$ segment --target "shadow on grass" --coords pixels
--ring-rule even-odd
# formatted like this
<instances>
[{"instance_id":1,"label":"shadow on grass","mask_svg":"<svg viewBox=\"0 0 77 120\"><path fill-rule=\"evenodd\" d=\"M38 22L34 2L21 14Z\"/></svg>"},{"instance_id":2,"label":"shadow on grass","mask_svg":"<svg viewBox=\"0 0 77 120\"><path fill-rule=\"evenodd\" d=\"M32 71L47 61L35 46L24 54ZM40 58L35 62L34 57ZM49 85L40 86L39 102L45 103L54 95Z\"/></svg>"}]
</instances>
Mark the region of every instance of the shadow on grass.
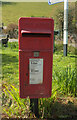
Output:
<instances>
[{"instance_id":1,"label":"shadow on grass","mask_svg":"<svg viewBox=\"0 0 77 120\"><path fill-rule=\"evenodd\" d=\"M44 105L45 103L44 110L44 118L47 118L47 120L50 118L52 120L77 120L77 103L75 97L73 102L69 101L71 100L66 99L62 98L64 99L59 99L55 101L51 102L47 101L45 101Z\"/></svg>"},{"instance_id":2,"label":"shadow on grass","mask_svg":"<svg viewBox=\"0 0 77 120\"><path fill-rule=\"evenodd\" d=\"M41 114L44 114L42 120L77 120L77 106L76 106L71 102L69 100L67 104L60 103L61 101L56 102L58 101L56 101L52 103L53 102L45 101L44 112ZM9 118L9 120L26 120L27 119L26 118L21 118L23 117L19 118ZM41 117L39 117L39 119L34 117L30 117L29 115L29 119L28 117L27 120L37 120L41 119ZM3 118L0 120L8 120L8 118Z\"/></svg>"},{"instance_id":3,"label":"shadow on grass","mask_svg":"<svg viewBox=\"0 0 77 120\"><path fill-rule=\"evenodd\" d=\"M69 57L76 58L77 58L77 56L71 56Z\"/></svg>"},{"instance_id":4,"label":"shadow on grass","mask_svg":"<svg viewBox=\"0 0 77 120\"><path fill-rule=\"evenodd\" d=\"M2 2L2 5L8 5L17 4L15 2Z\"/></svg>"},{"instance_id":5,"label":"shadow on grass","mask_svg":"<svg viewBox=\"0 0 77 120\"><path fill-rule=\"evenodd\" d=\"M2 54L2 64L5 65L16 62L18 62L18 58L14 55L12 55Z\"/></svg>"}]
</instances>

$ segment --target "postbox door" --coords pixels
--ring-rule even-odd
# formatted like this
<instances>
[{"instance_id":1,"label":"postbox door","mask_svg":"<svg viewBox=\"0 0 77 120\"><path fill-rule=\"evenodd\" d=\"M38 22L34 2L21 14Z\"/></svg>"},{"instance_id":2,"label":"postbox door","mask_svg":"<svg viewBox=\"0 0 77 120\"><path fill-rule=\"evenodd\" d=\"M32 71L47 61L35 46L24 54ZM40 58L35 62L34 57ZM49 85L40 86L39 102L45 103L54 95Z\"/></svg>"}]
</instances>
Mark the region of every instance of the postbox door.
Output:
<instances>
[{"instance_id":1,"label":"postbox door","mask_svg":"<svg viewBox=\"0 0 77 120\"><path fill-rule=\"evenodd\" d=\"M52 82L51 79L53 78L51 77L52 71L52 63L51 56L51 52L52 51L48 52L43 51L39 53L39 57L34 57L34 52L23 52L22 50L21 57L23 61L24 62L20 62L20 66L22 66L19 68L23 70L23 72L20 76L20 97L23 98L27 97L28 95L31 98L49 97L51 94L51 89L50 91ZM50 58L50 62L49 60Z\"/></svg>"}]
</instances>

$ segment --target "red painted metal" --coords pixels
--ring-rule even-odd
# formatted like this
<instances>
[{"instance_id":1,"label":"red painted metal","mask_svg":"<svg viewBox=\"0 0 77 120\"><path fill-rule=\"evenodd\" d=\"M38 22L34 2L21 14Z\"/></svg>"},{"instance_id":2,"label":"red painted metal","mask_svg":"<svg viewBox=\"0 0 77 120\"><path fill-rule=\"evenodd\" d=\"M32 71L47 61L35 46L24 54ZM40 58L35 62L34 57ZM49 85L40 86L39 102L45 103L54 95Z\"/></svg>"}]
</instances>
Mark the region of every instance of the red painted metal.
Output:
<instances>
[{"instance_id":1,"label":"red painted metal","mask_svg":"<svg viewBox=\"0 0 77 120\"><path fill-rule=\"evenodd\" d=\"M29 98L44 98L49 97L51 96L52 78L52 71L53 53L53 43L54 27L54 23L53 19L49 18L27 18L23 17L19 19L19 89L20 97L23 98L27 98L25 97L29 96ZM43 59L43 83L35 84L30 84L29 79L30 81L30 71L29 60L33 58L38 59ZM35 56L34 56L34 52L38 52L40 54Z\"/></svg>"}]
</instances>

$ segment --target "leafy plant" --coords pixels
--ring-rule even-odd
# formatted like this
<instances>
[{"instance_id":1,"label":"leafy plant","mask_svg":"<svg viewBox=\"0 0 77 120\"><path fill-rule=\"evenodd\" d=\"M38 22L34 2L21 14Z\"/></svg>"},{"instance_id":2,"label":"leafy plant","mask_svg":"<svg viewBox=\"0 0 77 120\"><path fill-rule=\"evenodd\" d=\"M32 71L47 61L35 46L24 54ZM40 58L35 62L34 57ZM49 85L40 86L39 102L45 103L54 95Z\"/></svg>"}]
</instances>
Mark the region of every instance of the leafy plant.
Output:
<instances>
[{"instance_id":1,"label":"leafy plant","mask_svg":"<svg viewBox=\"0 0 77 120\"><path fill-rule=\"evenodd\" d=\"M16 116L21 117L27 117L29 114L29 99L28 98L26 99L22 99L19 97L19 93L17 88L15 88L12 84L9 88L7 85L3 85L4 89L3 88L3 93L2 97L3 95L2 99L3 103L2 101L3 105L2 103L3 107L3 112L6 114L10 117L18 117ZM4 102L4 95L6 99L6 102Z\"/></svg>"},{"instance_id":2,"label":"leafy plant","mask_svg":"<svg viewBox=\"0 0 77 120\"><path fill-rule=\"evenodd\" d=\"M75 16L74 11L75 13L75 7L71 6L69 6L68 13L68 32L71 33L75 31L75 20L74 22ZM58 10L57 8L56 17L57 23L59 28L61 32L61 33L63 39L63 34L64 20L64 12L63 8L59 8Z\"/></svg>"},{"instance_id":3,"label":"leafy plant","mask_svg":"<svg viewBox=\"0 0 77 120\"><path fill-rule=\"evenodd\" d=\"M76 71L77 69L75 68L71 68L73 67L69 66L67 67L66 67L60 71L60 70L55 69L53 72L53 82L55 86L56 84L59 88L59 89L58 93L63 94L77 96L77 87L76 83L77 85L76 76Z\"/></svg>"}]
</instances>

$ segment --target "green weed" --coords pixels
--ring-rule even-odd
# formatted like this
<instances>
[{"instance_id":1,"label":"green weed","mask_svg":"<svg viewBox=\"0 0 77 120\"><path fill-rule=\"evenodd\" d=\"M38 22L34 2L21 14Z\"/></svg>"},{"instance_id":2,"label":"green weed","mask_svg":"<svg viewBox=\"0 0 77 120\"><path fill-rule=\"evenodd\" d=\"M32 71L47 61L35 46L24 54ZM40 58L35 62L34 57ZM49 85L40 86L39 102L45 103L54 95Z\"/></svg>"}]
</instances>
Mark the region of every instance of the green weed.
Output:
<instances>
[{"instance_id":1,"label":"green weed","mask_svg":"<svg viewBox=\"0 0 77 120\"><path fill-rule=\"evenodd\" d=\"M64 94L69 95L77 96L77 84L76 86L77 82L76 77L77 75L76 74L77 68L73 68L70 66L68 67L66 67L61 70L59 70L55 69L53 72L53 85L51 86L56 86L54 85L58 86L59 90L58 91L59 94L66 95Z\"/></svg>"},{"instance_id":2,"label":"green weed","mask_svg":"<svg viewBox=\"0 0 77 120\"><path fill-rule=\"evenodd\" d=\"M4 113L8 115L8 117L18 117L16 116L21 117L27 117L29 113L29 99L28 98L26 99L21 99L19 96L19 90L12 85L9 87L7 85L3 85L4 89L3 90L2 98L3 112Z\"/></svg>"}]
</instances>

